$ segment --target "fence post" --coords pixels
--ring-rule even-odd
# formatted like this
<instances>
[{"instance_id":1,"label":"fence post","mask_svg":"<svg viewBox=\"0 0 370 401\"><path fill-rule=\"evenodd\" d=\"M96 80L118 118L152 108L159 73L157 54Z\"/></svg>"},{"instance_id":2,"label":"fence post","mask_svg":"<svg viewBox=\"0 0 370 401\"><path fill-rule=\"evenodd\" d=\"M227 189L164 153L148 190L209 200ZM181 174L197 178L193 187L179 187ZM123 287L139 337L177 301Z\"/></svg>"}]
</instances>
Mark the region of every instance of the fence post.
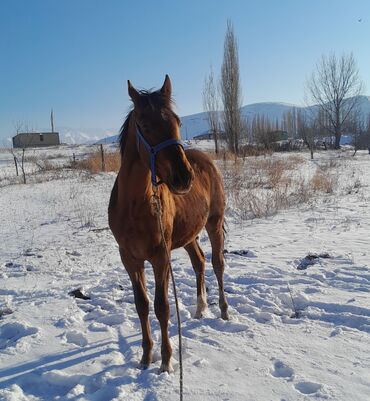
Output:
<instances>
[{"instance_id":1,"label":"fence post","mask_svg":"<svg viewBox=\"0 0 370 401\"><path fill-rule=\"evenodd\" d=\"M18 167L17 163L17 159L16 156L13 156L14 158L15 167L16 171L16 175L19 176Z\"/></svg>"},{"instance_id":2,"label":"fence post","mask_svg":"<svg viewBox=\"0 0 370 401\"><path fill-rule=\"evenodd\" d=\"M23 183L26 184L26 175L24 166L25 152L25 148L23 147L22 151L21 168L23 176Z\"/></svg>"},{"instance_id":3,"label":"fence post","mask_svg":"<svg viewBox=\"0 0 370 401\"><path fill-rule=\"evenodd\" d=\"M103 144L100 144L101 157L102 167L102 171L105 172L105 164L104 153Z\"/></svg>"}]
</instances>

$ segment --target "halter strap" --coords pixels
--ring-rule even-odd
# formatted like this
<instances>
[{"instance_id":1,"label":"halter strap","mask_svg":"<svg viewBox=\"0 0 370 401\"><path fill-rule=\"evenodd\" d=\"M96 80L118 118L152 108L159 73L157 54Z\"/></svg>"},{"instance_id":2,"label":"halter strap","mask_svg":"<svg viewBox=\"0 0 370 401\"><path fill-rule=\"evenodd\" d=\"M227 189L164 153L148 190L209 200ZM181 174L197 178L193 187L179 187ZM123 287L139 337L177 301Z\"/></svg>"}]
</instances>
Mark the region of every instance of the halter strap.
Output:
<instances>
[{"instance_id":1,"label":"halter strap","mask_svg":"<svg viewBox=\"0 0 370 401\"><path fill-rule=\"evenodd\" d=\"M137 123L135 123L136 127L137 143L138 148L141 141L142 142L150 156L150 160L151 180L153 186L157 187L161 182L156 180L156 168L155 166L156 156L159 151L169 146L174 145L178 145L184 148L184 146L181 140L173 139L169 139L162 142L154 146L150 145L142 134L139 127Z\"/></svg>"}]
</instances>

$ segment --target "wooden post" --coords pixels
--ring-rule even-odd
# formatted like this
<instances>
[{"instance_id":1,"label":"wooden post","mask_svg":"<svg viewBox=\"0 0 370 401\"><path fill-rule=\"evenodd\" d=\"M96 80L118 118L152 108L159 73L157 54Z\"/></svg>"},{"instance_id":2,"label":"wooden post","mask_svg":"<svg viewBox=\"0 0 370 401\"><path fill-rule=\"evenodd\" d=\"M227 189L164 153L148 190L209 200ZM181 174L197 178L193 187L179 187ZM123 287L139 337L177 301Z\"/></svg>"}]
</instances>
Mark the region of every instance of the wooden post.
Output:
<instances>
[{"instance_id":1,"label":"wooden post","mask_svg":"<svg viewBox=\"0 0 370 401\"><path fill-rule=\"evenodd\" d=\"M53 109L51 109L51 117L50 115L51 119L51 125L52 133L54 133L54 126L53 113Z\"/></svg>"},{"instance_id":2,"label":"wooden post","mask_svg":"<svg viewBox=\"0 0 370 401\"><path fill-rule=\"evenodd\" d=\"M14 158L15 167L16 171L16 175L19 176L18 167L17 163L17 159L16 156L13 156Z\"/></svg>"},{"instance_id":3,"label":"wooden post","mask_svg":"<svg viewBox=\"0 0 370 401\"><path fill-rule=\"evenodd\" d=\"M21 166L23 177L23 183L26 184L26 176L24 166L25 147L24 149L23 147L22 151L22 155Z\"/></svg>"},{"instance_id":4,"label":"wooden post","mask_svg":"<svg viewBox=\"0 0 370 401\"><path fill-rule=\"evenodd\" d=\"M101 144L100 147L101 155L102 167L102 171L105 172L105 164L104 153L103 144Z\"/></svg>"}]
</instances>

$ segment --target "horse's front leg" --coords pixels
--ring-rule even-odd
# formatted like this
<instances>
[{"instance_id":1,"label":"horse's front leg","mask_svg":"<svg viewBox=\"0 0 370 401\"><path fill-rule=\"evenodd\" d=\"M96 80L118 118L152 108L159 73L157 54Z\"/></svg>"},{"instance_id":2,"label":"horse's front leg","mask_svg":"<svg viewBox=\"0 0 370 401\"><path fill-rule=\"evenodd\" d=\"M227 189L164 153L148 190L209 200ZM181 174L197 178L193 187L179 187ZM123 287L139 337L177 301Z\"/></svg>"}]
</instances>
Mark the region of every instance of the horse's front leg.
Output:
<instances>
[{"instance_id":1,"label":"horse's front leg","mask_svg":"<svg viewBox=\"0 0 370 401\"><path fill-rule=\"evenodd\" d=\"M146 283L144 269L144 261L133 259L124 254L120 248L120 253L122 261L128 273L131 280L133 289L136 309L140 320L142 331L142 341L143 355L139 366L144 369L148 368L148 367L152 361L152 354L153 342L151 336L149 321L148 317L149 311L149 300L146 293Z\"/></svg>"},{"instance_id":2,"label":"horse's front leg","mask_svg":"<svg viewBox=\"0 0 370 401\"><path fill-rule=\"evenodd\" d=\"M169 338L168 329L168 323L170 315L170 311L168 297L169 269L169 264L164 250L163 253L152 261L155 279L155 298L154 303L155 313L160 324L162 341L161 344L161 349L162 363L160 369L161 372L172 372L173 370L171 362L172 350Z\"/></svg>"}]
</instances>

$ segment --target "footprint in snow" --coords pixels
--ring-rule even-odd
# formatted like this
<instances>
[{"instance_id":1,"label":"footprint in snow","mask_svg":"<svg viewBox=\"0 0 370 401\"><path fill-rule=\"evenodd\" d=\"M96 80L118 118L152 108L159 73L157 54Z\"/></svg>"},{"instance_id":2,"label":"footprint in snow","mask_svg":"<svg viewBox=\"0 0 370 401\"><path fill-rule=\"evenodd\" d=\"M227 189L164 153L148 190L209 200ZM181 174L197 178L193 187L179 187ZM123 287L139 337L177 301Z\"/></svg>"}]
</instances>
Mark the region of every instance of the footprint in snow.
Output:
<instances>
[{"instance_id":1,"label":"footprint in snow","mask_svg":"<svg viewBox=\"0 0 370 401\"><path fill-rule=\"evenodd\" d=\"M299 392L306 395L312 395L316 393L320 390L322 389L322 385L317 383L306 381L301 381L303 382L299 382L294 385L295 389Z\"/></svg>"},{"instance_id":2,"label":"footprint in snow","mask_svg":"<svg viewBox=\"0 0 370 401\"><path fill-rule=\"evenodd\" d=\"M5 263L5 267L10 268L22 268L22 265L11 261L9 261Z\"/></svg>"},{"instance_id":3,"label":"footprint in snow","mask_svg":"<svg viewBox=\"0 0 370 401\"><path fill-rule=\"evenodd\" d=\"M12 277L18 277L24 275L26 271L31 272L29 271L34 271L37 269L32 265L28 264L24 265L20 264L10 261L9 261L4 264L5 267L9 269L8 274Z\"/></svg>"},{"instance_id":4,"label":"footprint in snow","mask_svg":"<svg viewBox=\"0 0 370 401\"><path fill-rule=\"evenodd\" d=\"M32 257L43 258L43 255L40 254L35 251L35 253L32 249L28 249L23 252L23 256Z\"/></svg>"},{"instance_id":5,"label":"footprint in snow","mask_svg":"<svg viewBox=\"0 0 370 401\"><path fill-rule=\"evenodd\" d=\"M24 324L17 322L12 322L4 324L0 327L0 349L4 349L8 347L15 346L18 341L24 337L36 334L40 331L37 328L28 326Z\"/></svg>"},{"instance_id":6,"label":"footprint in snow","mask_svg":"<svg viewBox=\"0 0 370 401\"><path fill-rule=\"evenodd\" d=\"M74 251L70 251L66 250L66 255L74 256L79 257L83 255L79 252L75 250Z\"/></svg>"},{"instance_id":7,"label":"footprint in snow","mask_svg":"<svg viewBox=\"0 0 370 401\"><path fill-rule=\"evenodd\" d=\"M7 315L9 315L13 313L13 309L12 311L9 307L2 307L4 308L0 308L0 319Z\"/></svg>"},{"instance_id":8,"label":"footprint in snow","mask_svg":"<svg viewBox=\"0 0 370 401\"><path fill-rule=\"evenodd\" d=\"M125 320L125 318L123 314L121 313L113 313L111 314L105 315L98 318L95 320L99 323L104 324L108 326L113 326L122 324Z\"/></svg>"},{"instance_id":9,"label":"footprint in snow","mask_svg":"<svg viewBox=\"0 0 370 401\"><path fill-rule=\"evenodd\" d=\"M67 343L71 343L76 345L82 347L86 346L88 343L88 341L86 337L83 333L76 330L66 331L63 337Z\"/></svg>"},{"instance_id":10,"label":"footprint in snow","mask_svg":"<svg viewBox=\"0 0 370 401\"><path fill-rule=\"evenodd\" d=\"M255 253L250 250L241 249L239 250L230 250L224 249L223 253L226 254L231 254L239 256L250 257L254 258L256 257Z\"/></svg>"},{"instance_id":11,"label":"footprint in snow","mask_svg":"<svg viewBox=\"0 0 370 401\"><path fill-rule=\"evenodd\" d=\"M110 328L108 325L101 323L97 322L93 322L88 326L88 330L94 332L106 332L110 330Z\"/></svg>"},{"instance_id":12,"label":"footprint in snow","mask_svg":"<svg viewBox=\"0 0 370 401\"><path fill-rule=\"evenodd\" d=\"M194 362L193 363L194 366L199 367L203 367L209 365L209 364L208 360L204 359L199 359Z\"/></svg>"},{"instance_id":13,"label":"footprint in snow","mask_svg":"<svg viewBox=\"0 0 370 401\"><path fill-rule=\"evenodd\" d=\"M294 370L283 362L279 360L275 360L274 364L273 365L270 370L271 375L278 378L284 378L288 380L289 381L293 380L294 376Z\"/></svg>"}]
</instances>

